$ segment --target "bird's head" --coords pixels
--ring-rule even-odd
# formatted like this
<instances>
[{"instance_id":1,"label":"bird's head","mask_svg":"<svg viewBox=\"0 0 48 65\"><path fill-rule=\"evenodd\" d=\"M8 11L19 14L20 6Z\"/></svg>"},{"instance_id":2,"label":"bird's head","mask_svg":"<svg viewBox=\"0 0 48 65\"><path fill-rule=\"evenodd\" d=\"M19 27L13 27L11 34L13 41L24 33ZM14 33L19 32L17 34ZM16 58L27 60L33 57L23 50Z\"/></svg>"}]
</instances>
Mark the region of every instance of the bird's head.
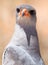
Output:
<instances>
[{"instance_id":1,"label":"bird's head","mask_svg":"<svg viewBox=\"0 0 48 65\"><path fill-rule=\"evenodd\" d=\"M36 20L36 11L32 6L23 4L23 5L18 6L16 9L16 19L18 23L18 19L19 21L23 21L22 20L26 22L26 20L31 20L35 22Z\"/></svg>"},{"instance_id":2,"label":"bird's head","mask_svg":"<svg viewBox=\"0 0 48 65\"><path fill-rule=\"evenodd\" d=\"M36 16L36 11L32 6L28 5L21 5L17 7L16 10L16 16L19 17L32 17Z\"/></svg>"}]
</instances>

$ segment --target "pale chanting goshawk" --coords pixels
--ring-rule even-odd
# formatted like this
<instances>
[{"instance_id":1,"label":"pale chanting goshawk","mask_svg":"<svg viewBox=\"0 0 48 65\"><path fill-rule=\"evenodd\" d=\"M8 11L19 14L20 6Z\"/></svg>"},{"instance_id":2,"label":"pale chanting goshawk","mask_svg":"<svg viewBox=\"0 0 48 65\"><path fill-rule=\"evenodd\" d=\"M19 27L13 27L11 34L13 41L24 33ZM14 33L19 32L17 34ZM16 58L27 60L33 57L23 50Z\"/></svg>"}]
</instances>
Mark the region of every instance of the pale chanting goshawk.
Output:
<instances>
[{"instance_id":1,"label":"pale chanting goshawk","mask_svg":"<svg viewBox=\"0 0 48 65\"><path fill-rule=\"evenodd\" d=\"M39 48L39 44L37 32L36 27L36 19L37 19L36 15L36 11L32 6L23 4L23 5L18 6L16 9L16 23L13 35L10 41L6 47L3 53L2 60L2 65L44 65L44 63L41 57Z\"/></svg>"}]
</instances>

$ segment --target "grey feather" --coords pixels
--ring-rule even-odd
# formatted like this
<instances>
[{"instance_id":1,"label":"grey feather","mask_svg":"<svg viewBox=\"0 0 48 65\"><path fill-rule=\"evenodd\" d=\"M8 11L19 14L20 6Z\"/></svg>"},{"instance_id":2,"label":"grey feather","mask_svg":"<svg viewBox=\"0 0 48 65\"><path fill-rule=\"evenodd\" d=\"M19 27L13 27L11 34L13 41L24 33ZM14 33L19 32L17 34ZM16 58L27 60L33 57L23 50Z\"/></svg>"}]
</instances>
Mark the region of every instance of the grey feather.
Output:
<instances>
[{"instance_id":1,"label":"grey feather","mask_svg":"<svg viewBox=\"0 0 48 65\"><path fill-rule=\"evenodd\" d=\"M2 60L4 60L4 65L33 65L33 62L35 65L35 63L32 59L31 57L22 47L18 46L12 46L8 47L5 51L6 52L4 56L6 57ZM5 60L6 60L6 61L5 62Z\"/></svg>"},{"instance_id":2,"label":"grey feather","mask_svg":"<svg viewBox=\"0 0 48 65\"><path fill-rule=\"evenodd\" d=\"M40 56L39 43L38 43L39 41L38 41L37 31L36 31L36 17L34 18L34 15L33 18L31 17L31 18L27 19L27 21L26 21L26 18L23 19L17 19L17 24L15 25L15 30L14 33L8 45L6 47L4 51L3 56L2 56L2 65L44 65L44 63L41 57L41 55ZM34 10L35 9L30 7L30 6L27 5L22 6L23 9L25 6L27 6L28 9L31 10L31 9ZM29 35L29 43L31 44L28 46L28 39L27 39L27 36ZM22 24L20 22L22 22ZM29 23L28 25L27 23ZM20 8L21 6L19 7ZM28 22L26 23L26 22ZM20 25L22 25L20 26ZM30 9L29 8L30 8ZM19 24L18 24L19 23ZM25 24L26 23L26 24ZM24 30L25 29L25 30Z\"/></svg>"},{"instance_id":3,"label":"grey feather","mask_svg":"<svg viewBox=\"0 0 48 65\"><path fill-rule=\"evenodd\" d=\"M28 45L27 41L26 36L23 29L21 28L20 27L20 26L16 24L14 33L12 38L8 45L6 47L3 54L2 59L2 65L44 65L43 61L40 56L39 53L38 46L36 45L37 41L35 37L31 37L32 40L29 42L32 42L32 44L30 44L29 48Z\"/></svg>"},{"instance_id":4,"label":"grey feather","mask_svg":"<svg viewBox=\"0 0 48 65\"><path fill-rule=\"evenodd\" d=\"M37 32L36 32L36 12L35 9L32 6L29 6L29 5L22 5L16 8L16 22L17 22L17 24L19 24L24 30L26 34L27 37L27 40L28 40L28 45L30 45L30 37L32 35L37 37ZM28 10L28 13L30 13L31 16L27 18L27 17L23 17L23 16L21 18L19 18L19 15L18 16L19 12L17 12L17 9L22 10L25 8L26 9ZM34 14L33 12L35 12ZM32 12L33 14L31 14ZM31 13L30 13L31 10Z\"/></svg>"}]
</instances>

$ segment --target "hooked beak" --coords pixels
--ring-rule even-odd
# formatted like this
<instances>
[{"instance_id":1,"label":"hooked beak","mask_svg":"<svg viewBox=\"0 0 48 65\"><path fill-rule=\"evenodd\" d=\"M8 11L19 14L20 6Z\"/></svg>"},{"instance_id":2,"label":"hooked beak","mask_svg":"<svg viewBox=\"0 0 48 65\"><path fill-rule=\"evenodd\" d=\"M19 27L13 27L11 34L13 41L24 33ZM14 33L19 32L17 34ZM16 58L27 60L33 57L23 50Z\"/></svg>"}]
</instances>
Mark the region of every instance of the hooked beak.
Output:
<instances>
[{"instance_id":1,"label":"hooked beak","mask_svg":"<svg viewBox=\"0 0 48 65\"><path fill-rule=\"evenodd\" d=\"M30 16L30 15L27 9L22 9L24 10L20 11L20 16Z\"/></svg>"},{"instance_id":2,"label":"hooked beak","mask_svg":"<svg viewBox=\"0 0 48 65\"><path fill-rule=\"evenodd\" d=\"M23 12L22 15L23 16L26 14Z\"/></svg>"}]
</instances>

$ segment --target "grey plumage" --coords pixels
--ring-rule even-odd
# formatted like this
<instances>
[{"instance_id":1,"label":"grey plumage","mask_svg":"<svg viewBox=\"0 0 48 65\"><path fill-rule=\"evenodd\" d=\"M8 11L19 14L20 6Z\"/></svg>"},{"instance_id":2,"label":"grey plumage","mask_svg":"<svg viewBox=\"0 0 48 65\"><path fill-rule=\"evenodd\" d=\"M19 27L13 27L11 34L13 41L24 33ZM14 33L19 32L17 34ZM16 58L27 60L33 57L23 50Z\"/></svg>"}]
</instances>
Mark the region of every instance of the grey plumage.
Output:
<instances>
[{"instance_id":1,"label":"grey plumage","mask_svg":"<svg viewBox=\"0 0 48 65\"><path fill-rule=\"evenodd\" d=\"M36 12L34 8L28 5L22 5L16 8L16 20L17 24L19 24L24 30L26 34L28 42L28 46L30 43L30 36L32 35L37 37L36 26ZM31 16L27 18L28 17L23 17L22 15L22 19L18 17L20 16L18 15L20 11L18 13L18 10L23 10L24 8L28 10L28 12ZM18 18L19 18L19 19L18 20Z\"/></svg>"},{"instance_id":2,"label":"grey plumage","mask_svg":"<svg viewBox=\"0 0 48 65\"><path fill-rule=\"evenodd\" d=\"M42 59L40 54L39 47L38 38L36 30L36 12L34 12L33 17L29 18L24 17L22 18L19 17L18 19L18 14L16 14L17 18L16 22L17 20L17 24L15 26L15 30L11 40L7 46L6 47L3 54L2 59L2 65L44 65L44 63ZM24 8L28 8L28 11L33 10L34 11L36 10L32 7L28 5L22 5L16 8L21 8L19 7ZM27 37L28 39L27 35L29 34L29 46L28 43L27 41L28 41ZM17 13L17 12L16 11L16 13ZM34 14L35 14L35 15L34 16ZM34 19L34 17L35 17L35 18ZM22 23L21 24L21 22L22 22ZM26 24L25 25L25 23L26 23ZM28 23L29 23L29 24L28 25Z\"/></svg>"}]
</instances>

